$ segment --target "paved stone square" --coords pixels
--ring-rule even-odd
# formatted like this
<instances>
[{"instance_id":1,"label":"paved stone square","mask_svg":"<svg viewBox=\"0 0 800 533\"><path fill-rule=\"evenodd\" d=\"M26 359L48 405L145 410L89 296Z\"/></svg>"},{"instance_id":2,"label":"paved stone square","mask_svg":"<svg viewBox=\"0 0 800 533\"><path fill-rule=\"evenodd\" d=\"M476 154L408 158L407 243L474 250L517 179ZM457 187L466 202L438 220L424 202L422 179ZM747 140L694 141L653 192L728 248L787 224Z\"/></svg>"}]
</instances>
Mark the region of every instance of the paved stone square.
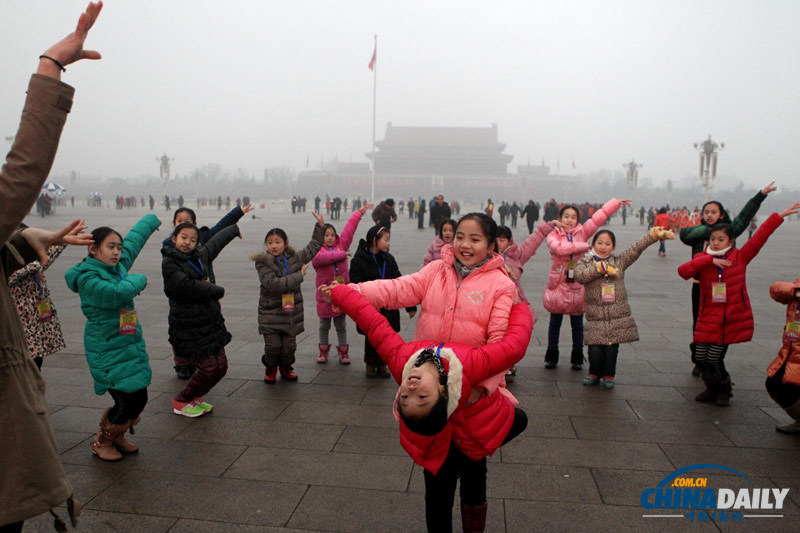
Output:
<instances>
[{"instance_id":1,"label":"paved stone square","mask_svg":"<svg viewBox=\"0 0 800 533\"><path fill-rule=\"evenodd\" d=\"M167 300L162 289L160 242L170 230L172 211L156 210L164 223L140 255L132 271L148 274L149 286L136 300L154 372L147 406L134 439L142 451L117 463L105 463L90 454L89 443L103 408L112 403L109 396L95 396L83 352L83 320L78 297L66 288L62 274L85 255L85 250L70 246L46 273L67 341L67 349L46 359L43 370L52 419L65 467L85 508L80 530L145 532L424 531L423 475L401 448L391 406L395 388L393 380L367 379L361 359L363 339L348 322L353 365L316 364L318 322L314 304L314 272L311 268L302 289L306 303L306 331L298 339L297 365L299 383L263 384L262 340L257 331L258 280L249 254L259 250L269 227L283 226L294 246L306 245L314 223L311 213L258 210L240 222L244 240L234 240L214 263L218 283L227 289L221 306L233 340L227 348L230 371L206 399L215 405L214 413L194 420L173 415L169 399L185 384L174 376L167 334ZM570 326L562 328L562 364L555 370L543 369L548 317L540 302L550 265L546 246L526 265L523 286L539 316L525 359L520 363L516 381L509 386L529 416L528 430L489 459L487 531L671 531L692 527L706 530L797 531L800 500L800 438L777 433L773 426L790 420L764 390L765 369L778 350L785 310L768 297L771 282L796 279L798 221L788 221L776 233L749 267L748 287L757 327L752 343L731 346L726 361L735 385L730 408L699 404L692 398L703 389L701 379L692 377L687 347L691 337L690 283L677 277L676 267L689 258L689 248L678 242L667 242L668 256L659 258L654 245L625 274L630 300L642 341L621 347L616 388L611 391L581 385L585 372L572 371L568 364ZM757 487L790 487L783 518L691 523L681 518L642 518L641 493L678 468L701 463L723 464L749 477ZM56 215L45 219L30 216L26 223L54 229L82 216L91 228L108 224L124 233L147 211L61 207ZM393 227L392 250L403 273L416 271L434 234L402 215ZM621 252L645 231L633 218L623 227L618 217L611 222ZM741 477L709 471L709 487L742 487ZM46 515L28 521L24 531L51 531L51 519ZM212 225L224 213L210 207L198 211L199 223ZM416 323L402 313L403 336L410 340ZM518 242L526 237L522 223L514 232ZM365 220L356 235L362 237L370 225ZM455 528L461 530L456 501ZM333 222L341 231L346 219Z\"/></svg>"}]
</instances>

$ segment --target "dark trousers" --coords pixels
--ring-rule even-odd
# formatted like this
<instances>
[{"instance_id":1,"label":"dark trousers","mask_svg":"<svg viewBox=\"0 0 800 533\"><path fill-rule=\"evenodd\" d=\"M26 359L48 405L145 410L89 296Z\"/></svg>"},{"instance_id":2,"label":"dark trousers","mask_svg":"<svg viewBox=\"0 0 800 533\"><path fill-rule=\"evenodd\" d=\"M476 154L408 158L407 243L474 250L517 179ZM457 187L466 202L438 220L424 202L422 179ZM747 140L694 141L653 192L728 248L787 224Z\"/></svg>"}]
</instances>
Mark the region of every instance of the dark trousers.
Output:
<instances>
[{"instance_id":1,"label":"dark trousers","mask_svg":"<svg viewBox=\"0 0 800 533\"><path fill-rule=\"evenodd\" d=\"M452 443L447 457L436 475L425 469L424 474L426 490L425 500L426 504L426 524L429 532L444 533L452 532L452 511L457 480L461 478L460 491L460 498L463 505L476 506L484 504L486 500L486 481L487 463L486 457L474 462ZM502 444L508 443L527 427L528 420L524 411L515 407L514 421L510 430Z\"/></svg>"},{"instance_id":2,"label":"dark trousers","mask_svg":"<svg viewBox=\"0 0 800 533\"><path fill-rule=\"evenodd\" d=\"M529 234L533 233L534 223L535 225L535 220L534 220L530 218L526 218L527 225L529 232Z\"/></svg>"},{"instance_id":3,"label":"dark trousers","mask_svg":"<svg viewBox=\"0 0 800 533\"><path fill-rule=\"evenodd\" d=\"M702 378L709 389L721 392L730 392L731 388L731 381L730 376L725 367L724 362L724 358L729 345L714 344L710 343L696 343L695 348L695 361L698 367L701 371Z\"/></svg>"},{"instance_id":4,"label":"dark trousers","mask_svg":"<svg viewBox=\"0 0 800 533\"><path fill-rule=\"evenodd\" d=\"M193 364L192 356L178 356L173 346L173 358L175 367L184 366L188 366Z\"/></svg>"},{"instance_id":5,"label":"dark trousers","mask_svg":"<svg viewBox=\"0 0 800 533\"><path fill-rule=\"evenodd\" d=\"M196 369L192 376L184 388L176 397L176 401L183 403L188 402L201 397L208 393L227 373L228 365L225 349L223 347L218 353L193 357L192 360Z\"/></svg>"},{"instance_id":6,"label":"dark trousers","mask_svg":"<svg viewBox=\"0 0 800 533\"><path fill-rule=\"evenodd\" d=\"M372 368L384 366L384 363L382 359L379 354L365 337L364 356L364 362L368 368Z\"/></svg>"},{"instance_id":7,"label":"dark trousers","mask_svg":"<svg viewBox=\"0 0 800 533\"><path fill-rule=\"evenodd\" d=\"M261 362L268 368L273 368L277 366L290 366L294 364L297 345L295 336L279 333L263 334L265 342L264 355Z\"/></svg>"},{"instance_id":8,"label":"dark trousers","mask_svg":"<svg viewBox=\"0 0 800 533\"><path fill-rule=\"evenodd\" d=\"M583 314L579 315L570 315L570 321L572 332L572 344L573 350L582 350L583 344ZM562 314L551 314L550 319L548 333L548 347L558 347L561 327L564 315Z\"/></svg>"},{"instance_id":9,"label":"dark trousers","mask_svg":"<svg viewBox=\"0 0 800 533\"><path fill-rule=\"evenodd\" d=\"M666 250L665 246L665 242L664 240L660 240L659 249L658 251L660 252L664 252L664 254Z\"/></svg>"},{"instance_id":10,"label":"dark trousers","mask_svg":"<svg viewBox=\"0 0 800 533\"><path fill-rule=\"evenodd\" d=\"M13 523L0 526L0 533L21 533L24 521L19 522Z\"/></svg>"},{"instance_id":11,"label":"dark trousers","mask_svg":"<svg viewBox=\"0 0 800 533\"><path fill-rule=\"evenodd\" d=\"M700 288L699 283L693 281L692 285L692 289L691 298L692 302L693 324L692 329L694 333L698 317L699 313L700 297ZM696 364L695 355L695 342L690 343L691 357L691 361Z\"/></svg>"},{"instance_id":12,"label":"dark trousers","mask_svg":"<svg viewBox=\"0 0 800 533\"><path fill-rule=\"evenodd\" d=\"M796 403L800 398L800 386L789 383L784 383L783 379L785 372L785 363L772 377L767 377L765 385L770 397L783 408L789 407Z\"/></svg>"},{"instance_id":13,"label":"dark trousers","mask_svg":"<svg viewBox=\"0 0 800 533\"><path fill-rule=\"evenodd\" d=\"M424 213L420 213L418 216L418 229L424 229L424 221L425 215Z\"/></svg>"},{"instance_id":14,"label":"dark trousers","mask_svg":"<svg viewBox=\"0 0 800 533\"><path fill-rule=\"evenodd\" d=\"M603 377L607 376L614 377L615 373L619 347L619 344L613 344L609 345L589 345L588 349L589 369L589 373L599 377Z\"/></svg>"},{"instance_id":15,"label":"dark trousers","mask_svg":"<svg viewBox=\"0 0 800 533\"><path fill-rule=\"evenodd\" d=\"M108 389L109 394L111 395L115 403L108 415L108 421L113 424L123 424L138 417L144 409L148 400L147 389L145 388L129 393L114 389Z\"/></svg>"}]
</instances>

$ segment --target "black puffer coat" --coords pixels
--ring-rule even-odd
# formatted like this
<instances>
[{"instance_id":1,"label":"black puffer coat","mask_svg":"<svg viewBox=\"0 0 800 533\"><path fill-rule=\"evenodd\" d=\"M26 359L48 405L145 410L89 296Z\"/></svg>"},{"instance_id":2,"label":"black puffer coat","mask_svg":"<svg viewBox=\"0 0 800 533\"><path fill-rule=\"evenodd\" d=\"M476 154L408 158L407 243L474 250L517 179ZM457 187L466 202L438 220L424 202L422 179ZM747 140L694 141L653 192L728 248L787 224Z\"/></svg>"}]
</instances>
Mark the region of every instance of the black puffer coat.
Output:
<instances>
[{"instance_id":1,"label":"black puffer coat","mask_svg":"<svg viewBox=\"0 0 800 533\"><path fill-rule=\"evenodd\" d=\"M390 253L379 253L373 256L365 239L361 239L355 254L350 263L350 283L358 283L381 279L395 279L401 276L396 260ZM380 309L379 311L388 321L395 331L400 331L400 315L399 310ZM416 311L417 306L406 308L408 312ZM360 327L357 332L364 334Z\"/></svg>"},{"instance_id":2,"label":"black puffer coat","mask_svg":"<svg viewBox=\"0 0 800 533\"><path fill-rule=\"evenodd\" d=\"M162 274L164 279L164 292L174 303L169 312L169 341L178 356L188 357L215 354L230 342L231 336L226 328L219 301L224 295L224 288L203 279L208 279L212 261L231 240L240 234L237 224L221 230L204 245L188 254L183 253L173 246L163 246Z\"/></svg>"},{"instance_id":3,"label":"black puffer coat","mask_svg":"<svg viewBox=\"0 0 800 533\"><path fill-rule=\"evenodd\" d=\"M296 336L304 331L304 323L303 300L300 288L304 277L301 271L303 265L310 262L323 246L324 228L315 222L312 238L308 245L299 251L287 245L279 264L277 258L265 251L250 257L254 261L261 285L258 312L259 333L263 335L277 333ZM288 293L294 294L294 311L285 313L282 309L282 295ZM288 264L289 274L284 271L283 256Z\"/></svg>"}]
</instances>

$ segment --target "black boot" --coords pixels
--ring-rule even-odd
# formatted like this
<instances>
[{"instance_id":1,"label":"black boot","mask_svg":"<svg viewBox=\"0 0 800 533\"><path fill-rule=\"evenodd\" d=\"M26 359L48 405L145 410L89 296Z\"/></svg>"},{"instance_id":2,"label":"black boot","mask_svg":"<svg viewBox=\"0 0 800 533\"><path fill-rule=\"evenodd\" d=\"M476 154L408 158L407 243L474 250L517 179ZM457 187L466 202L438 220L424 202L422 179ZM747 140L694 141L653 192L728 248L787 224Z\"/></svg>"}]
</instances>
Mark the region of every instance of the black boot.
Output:
<instances>
[{"instance_id":1,"label":"black boot","mask_svg":"<svg viewBox=\"0 0 800 533\"><path fill-rule=\"evenodd\" d=\"M559 352L558 347L548 347L545 356L545 368L552 369L556 367L558 363L559 356Z\"/></svg>"},{"instance_id":2,"label":"black boot","mask_svg":"<svg viewBox=\"0 0 800 533\"><path fill-rule=\"evenodd\" d=\"M578 371L582 370L582 365L584 361L584 357L583 353L582 348L573 348L571 352L571 360L572 370Z\"/></svg>"},{"instance_id":3,"label":"black boot","mask_svg":"<svg viewBox=\"0 0 800 533\"><path fill-rule=\"evenodd\" d=\"M732 395L732 384L729 379L728 381L720 384L716 386L716 397L715 402L717 406L729 406Z\"/></svg>"},{"instance_id":4,"label":"black boot","mask_svg":"<svg viewBox=\"0 0 800 533\"><path fill-rule=\"evenodd\" d=\"M479 533L484 532L485 528L486 519L488 504L486 503L478 506L472 506L461 504L462 530L465 533Z\"/></svg>"}]
</instances>

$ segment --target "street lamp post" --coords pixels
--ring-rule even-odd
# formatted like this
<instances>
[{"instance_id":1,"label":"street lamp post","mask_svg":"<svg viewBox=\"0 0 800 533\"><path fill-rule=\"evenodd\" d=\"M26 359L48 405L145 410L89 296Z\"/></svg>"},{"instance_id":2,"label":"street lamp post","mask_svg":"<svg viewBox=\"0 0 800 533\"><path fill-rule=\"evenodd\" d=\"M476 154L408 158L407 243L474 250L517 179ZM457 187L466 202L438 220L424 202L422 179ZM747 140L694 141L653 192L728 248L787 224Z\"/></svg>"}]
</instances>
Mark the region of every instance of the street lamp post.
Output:
<instances>
[{"instance_id":1,"label":"street lamp post","mask_svg":"<svg viewBox=\"0 0 800 533\"><path fill-rule=\"evenodd\" d=\"M711 187L711 181L715 179L718 154L718 148L720 152L725 147L725 143L719 143L712 141L710 133L707 139L701 142L692 144L699 153L699 175L704 187L704 202L707 202L709 197L709 190Z\"/></svg>"},{"instance_id":2,"label":"street lamp post","mask_svg":"<svg viewBox=\"0 0 800 533\"><path fill-rule=\"evenodd\" d=\"M628 187L632 190L637 186L638 182L638 169L642 167L643 165L636 163L633 159L628 163L622 165L626 170L626 182Z\"/></svg>"}]
</instances>

